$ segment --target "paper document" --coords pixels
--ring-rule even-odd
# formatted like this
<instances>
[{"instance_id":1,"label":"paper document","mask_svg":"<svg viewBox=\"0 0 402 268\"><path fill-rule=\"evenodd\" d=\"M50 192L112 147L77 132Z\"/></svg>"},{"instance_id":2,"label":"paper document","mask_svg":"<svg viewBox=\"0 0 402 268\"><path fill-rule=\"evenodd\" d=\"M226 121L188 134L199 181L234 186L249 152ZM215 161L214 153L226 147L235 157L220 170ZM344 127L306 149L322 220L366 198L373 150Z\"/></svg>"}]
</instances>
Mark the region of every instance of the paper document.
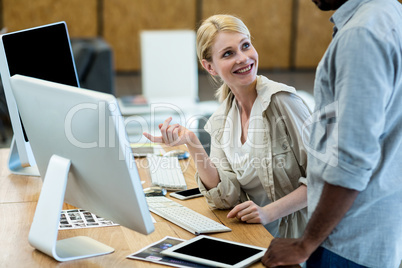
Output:
<instances>
[{"instance_id":1,"label":"paper document","mask_svg":"<svg viewBox=\"0 0 402 268\"><path fill-rule=\"evenodd\" d=\"M186 240L184 240L167 236L161 240L154 243L144 248L137 252L127 256L127 258L141 260L161 264L176 267L180 267L187 268L185 267L200 268L207 268L210 266L207 266L187 261L166 256L161 254L160 252L168 248L181 243Z\"/></svg>"},{"instance_id":2,"label":"paper document","mask_svg":"<svg viewBox=\"0 0 402 268\"><path fill-rule=\"evenodd\" d=\"M111 221L98 216L88 211L80 209L73 209L71 210L62 210L60 220L59 226L59 230L71 229L84 228L100 227L111 226L116 226L120 225Z\"/></svg>"}]
</instances>

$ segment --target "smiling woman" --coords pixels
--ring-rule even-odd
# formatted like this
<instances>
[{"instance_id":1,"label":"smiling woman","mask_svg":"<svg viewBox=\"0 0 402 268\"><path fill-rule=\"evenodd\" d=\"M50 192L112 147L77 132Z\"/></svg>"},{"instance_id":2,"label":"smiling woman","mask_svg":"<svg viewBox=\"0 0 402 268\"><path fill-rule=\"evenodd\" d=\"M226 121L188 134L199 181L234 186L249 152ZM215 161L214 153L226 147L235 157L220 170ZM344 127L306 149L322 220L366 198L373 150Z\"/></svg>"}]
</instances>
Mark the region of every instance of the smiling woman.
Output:
<instances>
[{"instance_id":1,"label":"smiling woman","mask_svg":"<svg viewBox=\"0 0 402 268\"><path fill-rule=\"evenodd\" d=\"M219 78L218 73L214 72L210 65L213 61L213 48L215 52L215 55L224 58L231 56L235 53L234 49L240 44L242 46L239 50L246 52L251 49L256 54L254 55L255 61L255 71L254 75L256 74L258 57L257 53L250 41L251 36L249 31L245 24L239 19L233 16L223 15L216 15L206 19L197 32L197 54L200 62L205 69L215 78ZM225 83L219 88L216 95L221 102L226 98L229 91L229 86ZM227 43L227 41L231 41L230 38L233 34L238 35L241 40ZM220 76L223 81L225 79Z\"/></svg>"},{"instance_id":2,"label":"smiling woman","mask_svg":"<svg viewBox=\"0 0 402 268\"><path fill-rule=\"evenodd\" d=\"M201 64L211 75L220 77L237 97L239 99L243 95L247 95L246 100L252 105L256 96L255 85L258 63L258 56L257 52L251 43L250 37L245 34L236 32L221 32L215 37L215 41L212 47L212 59L209 61L205 59L201 59ZM218 96L223 99L227 97L226 93L229 90L225 90L225 94ZM250 98L250 93L253 96Z\"/></svg>"},{"instance_id":3,"label":"smiling woman","mask_svg":"<svg viewBox=\"0 0 402 268\"><path fill-rule=\"evenodd\" d=\"M209 157L197 137L193 132L178 124L171 125L172 118L168 118L160 127L161 136L154 136L144 133L147 138L154 142L161 142L167 145L177 145L186 144L188 149L196 164L198 173L196 175L201 193L205 196L211 208L232 209L228 214L228 218L236 218L244 222L263 224L274 237L298 237L302 232L306 223L306 210L307 190L305 176L307 156L302 137L309 137L308 129L302 129L303 123L310 115L309 110L297 95L294 88L270 80L263 76L258 76L258 54L252 44L250 32L240 19L229 15L215 15L204 21L197 32L197 54L204 69L216 80L222 80L223 84L217 91L217 97L221 101L221 105L208 121L205 129L211 136L211 152Z\"/></svg>"}]
</instances>

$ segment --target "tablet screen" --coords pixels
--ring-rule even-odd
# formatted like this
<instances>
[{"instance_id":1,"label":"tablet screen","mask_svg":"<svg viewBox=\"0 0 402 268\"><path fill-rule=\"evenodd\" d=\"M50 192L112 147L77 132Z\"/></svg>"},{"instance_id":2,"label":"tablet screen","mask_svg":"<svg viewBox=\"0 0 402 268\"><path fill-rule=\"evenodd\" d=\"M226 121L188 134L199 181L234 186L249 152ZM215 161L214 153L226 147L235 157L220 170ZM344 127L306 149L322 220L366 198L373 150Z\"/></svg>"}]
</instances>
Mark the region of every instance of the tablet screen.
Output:
<instances>
[{"instance_id":1,"label":"tablet screen","mask_svg":"<svg viewBox=\"0 0 402 268\"><path fill-rule=\"evenodd\" d=\"M261 258L265 251L265 248L261 248L239 243L235 243L228 241L211 237L204 236L202 237L197 237L188 241L171 248L163 253L172 256L207 264L211 261L218 263L227 265L229 267L237 265L240 263L245 261L249 263L249 264Z\"/></svg>"},{"instance_id":2,"label":"tablet screen","mask_svg":"<svg viewBox=\"0 0 402 268\"><path fill-rule=\"evenodd\" d=\"M199 240L186 246L176 250L176 252L192 256L223 263L233 265L246 259L262 251L253 248L249 248L241 246L220 241L203 238Z\"/></svg>"}]
</instances>

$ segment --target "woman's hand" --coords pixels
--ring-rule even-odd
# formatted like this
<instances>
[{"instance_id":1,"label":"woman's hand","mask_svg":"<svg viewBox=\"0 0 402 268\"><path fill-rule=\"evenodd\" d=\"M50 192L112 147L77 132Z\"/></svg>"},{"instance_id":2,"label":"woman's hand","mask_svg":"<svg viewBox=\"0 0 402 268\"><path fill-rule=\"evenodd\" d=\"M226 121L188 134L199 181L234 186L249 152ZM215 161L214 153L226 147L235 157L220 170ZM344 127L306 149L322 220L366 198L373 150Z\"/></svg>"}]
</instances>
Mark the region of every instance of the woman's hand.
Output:
<instances>
[{"instance_id":1,"label":"woman's hand","mask_svg":"<svg viewBox=\"0 0 402 268\"><path fill-rule=\"evenodd\" d=\"M269 217L270 216L268 212L267 206L265 207L261 207L257 205L252 201L246 201L236 206L228 213L227 217L229 218L233 218L235 217L240 220L249 223L260 223L264 225L274 220Z\"/></svg>"},{"instance_id":2,"label":"woman's hand","mask_svg":"<svg viewBox=\"0 0 402 268\"><path fill-rule=\"evenodd\" d=\"M159 143L163 143L169 146L176 146L186 144L188 150L196 165L199 176L205 187L209 189L216 187L220 181L219 175L217 170L215 166L211 161L203 146L199 140L195 133L182 126L178 124L169 125L173 118L170 117L164 121L164 123L159 125L162 136L152 136L151 134L144 132L143 135L148 139L153 142Z\"/></svg>"},{"instance_id":3,"label":"woman's hand","mask_svg":"<svg viewBox=\"0 0 402 268\"><path fill-rule=\"evenodd\" d=\"M178 124L169 125L172 120L172 117L169 117L169 118L165 120L163 124L159 124L159 128L161 132L162 136L154 136L146 132L142 134L148 139L153 142L159 143L163 143L170 146L176 146L189 143L191 142L191 138L193 133L186 128Z\"/></svg>"}]
</instances>

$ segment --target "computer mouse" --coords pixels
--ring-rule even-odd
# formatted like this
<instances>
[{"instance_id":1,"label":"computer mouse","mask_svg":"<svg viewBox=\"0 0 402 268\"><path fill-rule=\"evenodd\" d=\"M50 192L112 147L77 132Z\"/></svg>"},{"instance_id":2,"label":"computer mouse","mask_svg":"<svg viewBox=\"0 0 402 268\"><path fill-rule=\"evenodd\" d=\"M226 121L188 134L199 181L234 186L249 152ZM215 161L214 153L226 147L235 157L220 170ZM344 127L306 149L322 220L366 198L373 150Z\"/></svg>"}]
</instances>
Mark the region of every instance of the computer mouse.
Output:
<instances>
[{"instance_id":1,"label":"computer mouse","mask_svg":"<svg viewBox=\"0 0 402 268\"><path fill-rule=\"evenodd\" d=\"M151 186L153 187L145 188L144 189L145 196L149 197L150 196L165 196L167 192L168 191L164 188L156 186Z\"/></svg>"},{"instance_id":2,"label":"computer mouse","mask_svg":"<svg viewBox=\"0 0 402 268\"><path fill-rule=\"evenodd\" d=\"M173 150L171 151L170 151L164 154L164 156L171 157L176 157L180 160L183 159L187 159L189 157L189 153L187 151L183 150Z\"/></svg>"}]
</instances>

